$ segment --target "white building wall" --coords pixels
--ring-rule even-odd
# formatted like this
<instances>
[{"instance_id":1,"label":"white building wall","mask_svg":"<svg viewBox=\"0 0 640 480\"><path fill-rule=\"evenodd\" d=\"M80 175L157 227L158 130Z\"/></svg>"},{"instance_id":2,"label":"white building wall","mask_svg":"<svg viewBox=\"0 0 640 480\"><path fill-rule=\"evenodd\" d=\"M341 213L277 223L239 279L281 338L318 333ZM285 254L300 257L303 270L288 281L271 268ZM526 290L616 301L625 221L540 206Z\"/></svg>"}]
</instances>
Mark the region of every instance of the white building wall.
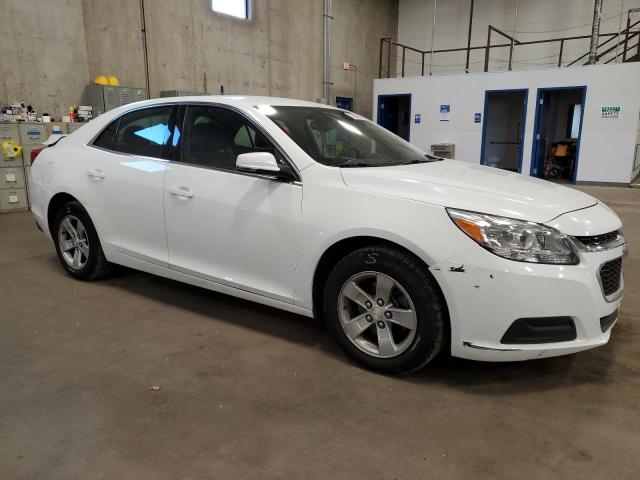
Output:
<instances>
[{"instance_id":1,"label":"white building wall","mask_svg":"<svg viewBox=\"0 0 640 480\"><path fill-rule=\"evenodd\" d=\"M529 41L591 34L594 0L518 0L518 11L515 37L521 41ZM399 0L398 42L421 50L430 51L432 34L434 0ZM434 42L434 50L467 47L470 0L437 0ZM510 35L514 30L516 0L475 0L471 46L487 45L487 28L490 24ZM515 47L513 63L513 70L536 69L557 66L560 44L556 43ZM605 0L603 4L603 12L600 33L615 33L626 26L627 10L640 7L640 0ZM435 54L431 67L432 74L455 73L464 73L466 52ZM564 63L571 61L589 50L589 39L566 41L563 54ZM491 49L489 71L505 71L508 65L509 48ZM420 75L420 55L407 51L405 75ZM485 50L473 50L470 59L470 72L483 71ZM493 33L492 44L509 43L505 38ZM400 59L401 52L398 48L398 72L401 72ZM425 72L429 73L429 55L427 55ZM614 44L613 40L605 49Z\"/></svg>"},{"instance_id":2,"label":"white building wall","mask_svg":"<svg viewBox=\"0 0 640 480\"><path fill-rule=\"evenodd\" d=\"M455 143L456 159L480 164L483 123L474 123L474 113L484 113L485 90L529 88L523 150L522 175L529 175L531 163L537 92L538 88L573 86L587 86L586 99L578 164L577 181L628 183L638 172L632 172L640 110L640 63L615 64L530 71L468 74L374 80L373 121L377 120L377 96L383 94L411 93L411 119L410 142L427 151L433 143ZM602 106L621 106L621 113L618 119L601 118ZM440 104L451 104L449 122L440 122ZM415 124L415 114L421 114L421 123Z\"/></svg>"}]
</instances>

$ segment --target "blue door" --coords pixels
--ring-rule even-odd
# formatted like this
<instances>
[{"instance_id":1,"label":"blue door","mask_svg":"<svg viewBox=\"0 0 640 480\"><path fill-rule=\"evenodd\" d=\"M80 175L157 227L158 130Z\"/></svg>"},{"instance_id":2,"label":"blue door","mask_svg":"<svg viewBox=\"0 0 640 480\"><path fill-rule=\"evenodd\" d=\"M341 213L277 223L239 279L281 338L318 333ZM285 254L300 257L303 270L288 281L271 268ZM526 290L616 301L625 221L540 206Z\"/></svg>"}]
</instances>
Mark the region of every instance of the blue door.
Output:
<instances>
[{"instance_id":1,"label":"blue door","mask_svg":"<svg viewBox=\"0 0 640 480\"><path fill-rule=\"evenodd\" d=\"M543 88L538 90L530 175L552 181L576 183L583 115L586 97L586 86L571 87Z\"/></svg>"},{"instance_id":2,"label":"blue door","mask_svg":"<svg viewBox=\"0 0 640 480\"><path fill-rule=\"evenodd\" d=\"M353 111L353 98L347 97L336 97L336 106L341 109L349 111Z\"/></svg>"},{"instance_id":3,"label":"blue door","mask_svg":"<svg viewBox=\"0 0 640 480\"><path fill-rule=\"evenodd\" d=\"M377 123L388 130L406 140L409 141L410 135L411 96L412 94L400 94L396 95L378 95L378 108Z\"/></svg>"},{"instance_id":4,"label":"blue door","mask_svg":"<svg viewBox=\"0 0 640 480\"><path fill-rule=\"evenodd\" d=\"M485 99L482 142L480 164L515 172L522 172L523 143L526 119L528 89L514 89L512 90L493 90L485 92Z\"/></svg>"}]
</instances>

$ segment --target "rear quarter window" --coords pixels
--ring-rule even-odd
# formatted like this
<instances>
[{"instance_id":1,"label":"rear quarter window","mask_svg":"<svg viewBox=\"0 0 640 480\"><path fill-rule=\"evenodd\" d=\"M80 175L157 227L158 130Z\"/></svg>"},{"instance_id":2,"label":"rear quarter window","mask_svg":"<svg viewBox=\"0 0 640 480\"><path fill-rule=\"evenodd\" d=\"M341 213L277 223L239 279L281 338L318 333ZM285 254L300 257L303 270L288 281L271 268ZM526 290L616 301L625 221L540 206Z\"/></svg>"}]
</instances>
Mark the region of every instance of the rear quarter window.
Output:
<instances>
[{"instance_id":1,"label":"rear quarter window","mask_svg":"<svg viewBox=\"0 0 640 480\"><path fill-rule=\"evenodd\" d=\"M115 134L117 130L119 119L116 119L109 124L98 136L94 141L92 145L102 148L106 149L113 150Z\"/></svg>"}]
</instances>

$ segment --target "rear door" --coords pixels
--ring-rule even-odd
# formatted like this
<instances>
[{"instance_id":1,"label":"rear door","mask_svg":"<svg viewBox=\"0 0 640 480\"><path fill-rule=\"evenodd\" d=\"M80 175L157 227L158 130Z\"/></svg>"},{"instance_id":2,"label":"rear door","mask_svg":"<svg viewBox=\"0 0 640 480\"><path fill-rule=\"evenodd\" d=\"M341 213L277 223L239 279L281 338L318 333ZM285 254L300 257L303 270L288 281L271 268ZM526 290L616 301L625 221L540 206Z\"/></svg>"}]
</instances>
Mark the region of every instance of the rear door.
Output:
<instances>
[{"instance_id":1,"label":"rear door","mask_svg":"<svg viewBox=\"0 0 640 480\"><path fill-rule=\"evenodd\" d=\"M268 176L238 171L235 166L237 155L253 151L268 151L273 153L282 168L291 168L282 153L258 126L239 112L223 107L206 104L186 106L180 145L180 158L168 166L165 185L166 236L168 243L170 267L185 273L287 302L293 303L294 280L301 216L302 185L298 182L282 182Z\"/></svg>"},{"instance_id":2,"label":"rear door","mask_svg":"<svg viewBox=\"0 0 640 480\"><path fill-rule=\"evenodd\" d=\"M86 201L99 232L104 249L115 255L130 257L165 266L168 258L164 224L163 189L168 159L170 155L172 126L177 114L178 105L163 105L137 110L124 114L109 125L86 150L86 154L79 164L81 181L85 183Z\"/></svg>"}]
</instances>

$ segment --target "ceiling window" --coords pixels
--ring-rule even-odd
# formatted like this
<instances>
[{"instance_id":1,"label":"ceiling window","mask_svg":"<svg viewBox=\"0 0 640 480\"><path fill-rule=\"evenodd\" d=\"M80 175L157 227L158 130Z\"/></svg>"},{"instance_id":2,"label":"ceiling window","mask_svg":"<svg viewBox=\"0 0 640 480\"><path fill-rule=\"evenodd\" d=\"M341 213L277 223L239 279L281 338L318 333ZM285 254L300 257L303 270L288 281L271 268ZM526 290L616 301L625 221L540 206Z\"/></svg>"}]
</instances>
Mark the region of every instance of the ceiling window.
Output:
<instances>
[{"instance_id":1,"label":"ceiling window","mask_svg":"<svg viewBox=\"0 0 640 480\"><path fill-rule=\"evenodd\" d=\"M249 4L250 0L211 0L211 9L219 13L243 19L249 19Z\"/></svg>"}]
</instances>

